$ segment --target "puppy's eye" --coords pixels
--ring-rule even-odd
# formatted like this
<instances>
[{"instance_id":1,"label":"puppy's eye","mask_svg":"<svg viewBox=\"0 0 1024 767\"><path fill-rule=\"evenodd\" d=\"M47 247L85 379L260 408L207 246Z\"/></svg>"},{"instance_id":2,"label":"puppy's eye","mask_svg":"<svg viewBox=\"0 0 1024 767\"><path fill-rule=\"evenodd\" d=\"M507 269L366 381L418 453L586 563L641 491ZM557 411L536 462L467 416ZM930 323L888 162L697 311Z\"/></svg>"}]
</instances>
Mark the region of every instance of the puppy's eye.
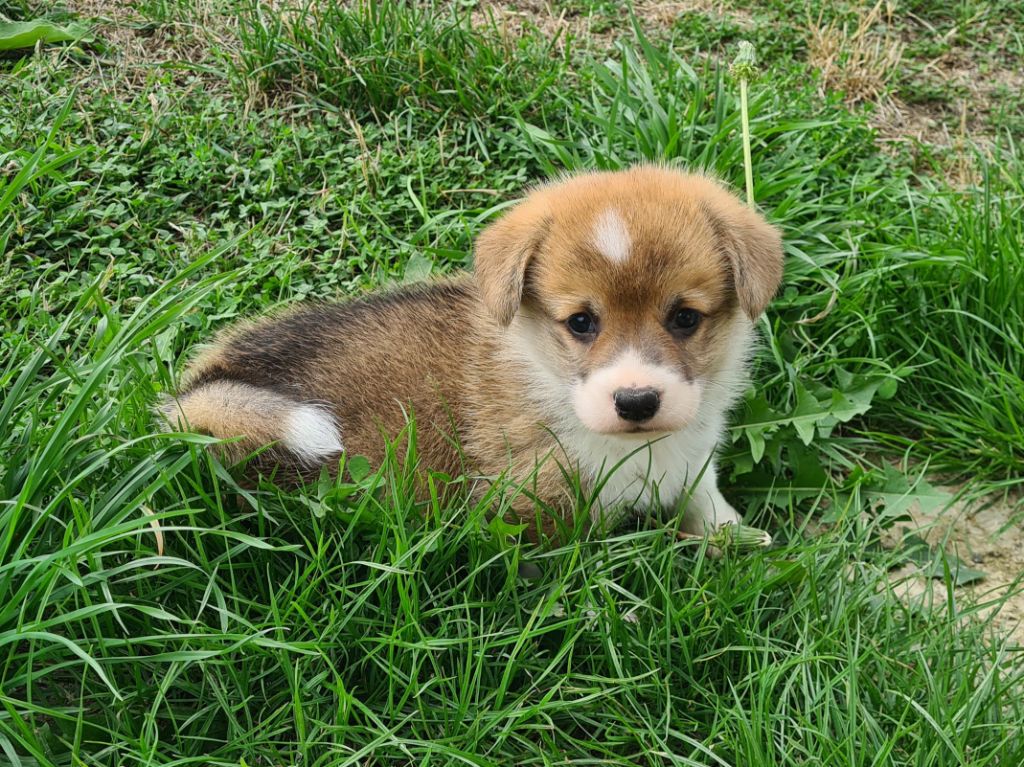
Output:
<instances>
[{"instance_id":1,"label":"puppy's eye","mask_svg":"<svg viewBox=\"0 0 1024 767\"><path fill-rule=\"evenodd\" d=\"M676 311L670 319L670 329L682 335L690 335L696 330L702 319L701 313L696 310L689 308L683 308Z\"/></svg>"},{"instance_id":2,"label":"puppy's eye","mask_svg":"<svg viewBox=\"0 0 1024 767\"><path fill-rule=\"evenodd\" d=\"M585 312L580 312L570 316L566 321L568 328L574 335L582 337L593 335L597 331L596 321L592 314Z\"/></svg>"}]
</instances>

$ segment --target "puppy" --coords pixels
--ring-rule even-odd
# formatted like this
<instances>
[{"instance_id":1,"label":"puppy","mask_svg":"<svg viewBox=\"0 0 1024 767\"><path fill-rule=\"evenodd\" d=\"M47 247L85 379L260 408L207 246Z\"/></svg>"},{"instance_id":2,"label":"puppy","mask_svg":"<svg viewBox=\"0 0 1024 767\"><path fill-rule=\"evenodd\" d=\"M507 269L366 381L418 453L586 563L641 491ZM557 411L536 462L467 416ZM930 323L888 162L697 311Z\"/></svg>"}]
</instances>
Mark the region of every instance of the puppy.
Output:
<instances>
[{"instance_id":1,"label":"puppy","mask_svg":"<svg viewBox=\"0 0 1024 767\"><path fill-rule=\"evenodd\" d=\"M560 522L572 524L577 505L563 470L577 471L584 489L596 493L590 516L611 524L625 509L674 510L685 504L687 527L695 531L740 521L717 487L714 455L730 407L742 390L754 323L777 291L784 260L779 232L710 178L645 165L624 171L580 174L536 189L478 236L474 273L340 304L308 306L230 329L190 366L178 397L161 408L170 425L237 440L224 446L228 460L238 460L270 444L260 458L301 474L334 465L343 451L382 461L384 437L397 435L415 415L420 466L454 475L511 476L522 489L510 503L533 537L555 534Z\"/></svg>"}]
</instances>

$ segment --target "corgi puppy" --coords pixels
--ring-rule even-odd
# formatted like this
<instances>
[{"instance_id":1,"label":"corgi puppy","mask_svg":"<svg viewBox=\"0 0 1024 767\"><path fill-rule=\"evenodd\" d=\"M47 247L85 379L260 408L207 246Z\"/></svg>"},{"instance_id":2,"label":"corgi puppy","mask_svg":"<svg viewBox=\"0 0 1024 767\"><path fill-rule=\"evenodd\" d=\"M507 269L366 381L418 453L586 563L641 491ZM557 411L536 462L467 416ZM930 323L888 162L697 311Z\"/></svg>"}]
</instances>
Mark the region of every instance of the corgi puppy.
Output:
<instances>
[{"instance_id":1,"label":"corgi puppy","mask_svg":"<svg viewBox=\"0 0 1024 767\"><path fill-rule=\"evenodd\" d=\"M385 438L398 435L415 416L420 467L455 475L513 478L521 490L509 502L533 538L556 534L560 522L571 525L578 507L563 470L578 472L583 488L596 494L590 513L593 522L613 523L623 511L637 508L656 513L686 506L686 527L696 533L740 520L716 486L715 453L730 408L745 386L744 370L754 338L753 325L778 289L784 268L780 233L713 179L661 167L641 166L622 171L584 173L539 187L478 235L473 273L338 304L304 306L229 329L190 365L179 394L160 408L170 425L227 439L224 457L235 462L270 444L258 459L302 474L337 465L343 451L382 461Z\"/></svg>"}]
</instances>

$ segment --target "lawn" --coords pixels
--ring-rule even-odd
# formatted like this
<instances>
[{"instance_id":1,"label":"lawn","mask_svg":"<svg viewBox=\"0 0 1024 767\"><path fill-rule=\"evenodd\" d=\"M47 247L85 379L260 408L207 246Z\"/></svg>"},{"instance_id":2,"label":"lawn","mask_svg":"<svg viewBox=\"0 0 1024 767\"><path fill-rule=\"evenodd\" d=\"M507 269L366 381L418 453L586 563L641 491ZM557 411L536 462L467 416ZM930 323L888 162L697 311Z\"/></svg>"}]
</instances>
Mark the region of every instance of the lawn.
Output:
<instances>
[{"instance_id":1,"label":"lawn","mask_svg":"<svg viewBox=\"0 0 1024 767\"><path fill-rule=\"evenodd\" d=\"M625 5L607 0L419 3L262 3L255 0L87 0L69 4L0 0L0 19L84 23L90 37L0 57L0 763L19 765L880 765L1016 767L1024 763L1024 660L1018 548L1024 459L1024 153L1022 5L1011 0L881 4L743 0ZM471 501L460 477L431 476L448 501L416 502L406 459L373 466L351 455L340 473L298 490L242 483L240 469L216 462L205 437L156 433L151 407L174 386L189 352L234 319L304 299L335 299L470 266L472 237L530 183L569 168L613 168L649 158L713 172L740 191L745 185L737 87L727 68L742 39L758 48L762 76L750 86L755 200L785 235L787 279L763 322L752 384L722 450L723 490L750 522L773 532L773 548L710 558L704 545L640 521L603 538L577 533L556 549L516 545L492 515L498 496ZM954 549L949 526L919 532L914 521L999 509L986 534Z\"/></svg>"}]
</instances>

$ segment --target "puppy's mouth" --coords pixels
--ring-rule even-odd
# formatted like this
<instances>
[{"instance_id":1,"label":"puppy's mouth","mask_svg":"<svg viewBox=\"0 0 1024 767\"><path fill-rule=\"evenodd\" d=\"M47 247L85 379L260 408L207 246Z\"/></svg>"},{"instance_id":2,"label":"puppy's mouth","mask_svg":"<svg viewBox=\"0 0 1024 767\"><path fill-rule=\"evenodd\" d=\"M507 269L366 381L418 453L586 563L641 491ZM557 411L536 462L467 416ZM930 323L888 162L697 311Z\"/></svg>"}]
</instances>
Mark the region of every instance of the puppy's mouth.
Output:
<instances>
[{"instance_id":1,"label":"puppy's mouth","mask_svg":"<svg viewBox=\"0 0 1024 767\"><path fill-rule=\"evenodd\" d=\"M590 429L596 433L605 436L655 438L669 435L680 429L678 428L670 428L652 424L640 425L630 424L617 428L596 430L598 429Z\"/></svg>"},{"instance_id":2,"label":"puppy's mouth","mask_svg":"<svg viewBox=\"0 0 1024 767\"><path fill-rule=\"evenodd\" d=\"M582 411L577 410L577 416L585 427L594 434L606 437L615 437L627 439L650 440L662 438L683 430L689 423L688 419L679 420L675 419L669 420L656 418L644 423L634 423L616 416L614 412L604 412L602 417L595 419L591 410L586 409Z\"/></svg>"}]
</instances>

